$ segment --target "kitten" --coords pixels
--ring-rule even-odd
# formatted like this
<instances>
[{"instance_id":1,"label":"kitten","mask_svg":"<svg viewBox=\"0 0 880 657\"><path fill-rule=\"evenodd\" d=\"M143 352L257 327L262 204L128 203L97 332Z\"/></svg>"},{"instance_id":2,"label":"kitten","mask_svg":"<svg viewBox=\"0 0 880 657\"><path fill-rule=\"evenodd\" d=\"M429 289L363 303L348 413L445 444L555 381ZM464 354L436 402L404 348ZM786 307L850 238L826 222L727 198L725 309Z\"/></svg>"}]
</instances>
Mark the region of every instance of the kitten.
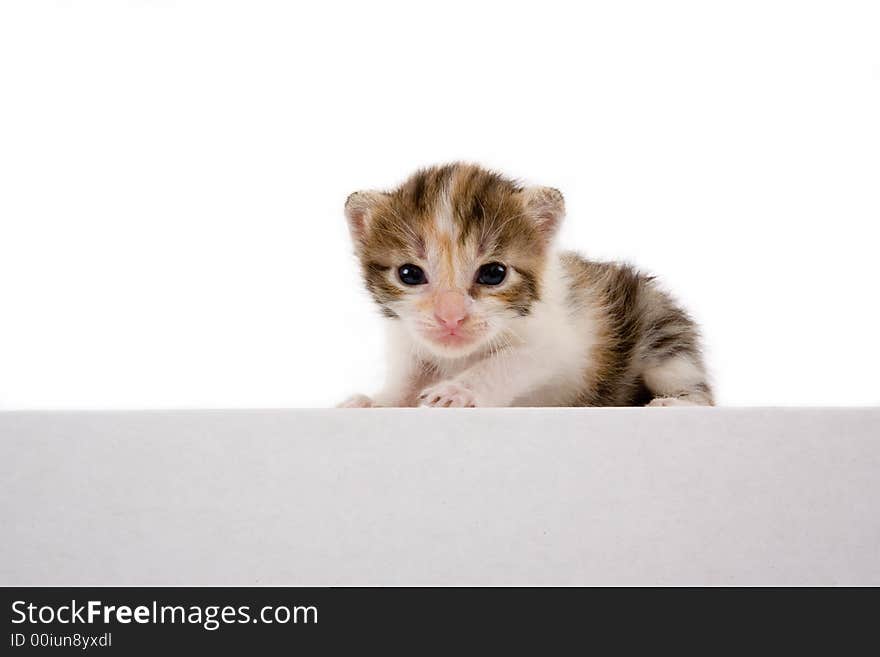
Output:
<instances>
[{"instance_id":1,"label":"kitten","mask_svg":"<svg viewBox=\"0 0 880 657\"><path fill-rule=\"evenodd\" d=\"M701 356L697 328L687 314L648 277L625 265L587 261L574 253L556 252L552 242L565 212L563 198L556 188L526 187L477 166L458 163L420 170L395 190L355 192L346 200L345 211L367 289L387 319L389 357L386 387L372 398L360 394L341 404L345 407L431 406L435 407L709 405L714 403Z\"/></svg>"}]
</instances>

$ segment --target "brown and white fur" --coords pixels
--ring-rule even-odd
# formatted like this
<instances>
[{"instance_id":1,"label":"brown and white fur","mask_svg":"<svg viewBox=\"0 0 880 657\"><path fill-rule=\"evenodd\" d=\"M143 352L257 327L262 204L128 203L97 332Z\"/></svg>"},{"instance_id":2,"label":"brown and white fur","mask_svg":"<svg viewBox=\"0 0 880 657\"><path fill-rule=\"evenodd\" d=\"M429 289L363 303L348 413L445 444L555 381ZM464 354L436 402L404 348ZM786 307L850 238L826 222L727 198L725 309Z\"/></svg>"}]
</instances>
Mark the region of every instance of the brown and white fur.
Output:
<instances>
[{"instance_id":1,"label":"brown and white fur","mask_svg":"<svg viewBox=\"0 0 880 657\"><path fill-rule=\"evenodd\" d=\"M564 214L563 196L553 188L525 187L481 167L459 163L421 170L393 191L356 192L347 199L345 210L366 286L387 320L389 357L386 385L376 396L355 395L341 405L347 407L431 406L435 407L713 405L694 321L652 279L626 265L588 261L573 253L557 252L552 243ZM507 272L499 285L479 283L496 280L481 273L488 263L500 263ZM424 283L405 285L401 276L421 272Z\"/></svg>"}]
</instances>

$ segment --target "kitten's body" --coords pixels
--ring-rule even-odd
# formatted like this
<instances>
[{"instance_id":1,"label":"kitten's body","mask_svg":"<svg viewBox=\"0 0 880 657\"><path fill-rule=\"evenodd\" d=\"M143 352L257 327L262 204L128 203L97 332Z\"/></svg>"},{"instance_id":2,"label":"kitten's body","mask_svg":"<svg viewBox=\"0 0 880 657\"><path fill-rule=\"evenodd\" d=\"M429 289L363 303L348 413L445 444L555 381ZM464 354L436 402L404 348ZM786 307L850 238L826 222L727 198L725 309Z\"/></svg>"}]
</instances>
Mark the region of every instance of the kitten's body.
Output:
<instances>
[{"instance_id":1,"label":"kitten's body","mask_svg":"<svg viewBox=\"0 0 880 657\"><path fill-rule=\"evenodd\" d=\"M353 194L345 206L368 288L388 319L389 369L385 388L373 398L354 396L344 406L604 406L713 404L699 349L696 327L684 311L649 278L624 265L591 262L553 249L552 240L564 212L560 193L546 188L526 188L477 167L458 164L421 171L395 191ZM489 265L503 265L505 275L500 284L484 285L482 271ZM419 270L425 280L410 286L401 280L402 265Z\"/></svg>"}]
</instances>

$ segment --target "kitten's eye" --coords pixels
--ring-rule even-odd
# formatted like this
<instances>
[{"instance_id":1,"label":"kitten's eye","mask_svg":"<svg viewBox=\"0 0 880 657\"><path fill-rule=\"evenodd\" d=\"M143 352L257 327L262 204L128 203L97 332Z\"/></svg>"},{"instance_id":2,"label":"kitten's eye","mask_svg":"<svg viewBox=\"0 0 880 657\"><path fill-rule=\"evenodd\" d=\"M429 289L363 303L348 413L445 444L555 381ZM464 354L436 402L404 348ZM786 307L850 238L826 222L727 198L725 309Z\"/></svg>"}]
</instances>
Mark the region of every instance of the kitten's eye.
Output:
<instances>
[{"instance_id":1,"label":"kitten's eye","mask_svg":"<svg viewBox=\"0 0 880 657\"><path fill-rule=\"evenodd\" d=\"M494 262L481 266L478 272L477 282L483 285L496 286L505 280L507 268L502 263Z\"/></svg>"},{"instance_id":2,"label":"kitten's eye","mask_svg":"<svg viewBox=\"0 0 880 657\"><path fill-rule=\"evenodd\" d=\"M428 282L424 272L420 267L412 264L406 264L399 267L398 272L399 278L404 284L413 286L425 284Z\"/></svg>"}]
</instances>

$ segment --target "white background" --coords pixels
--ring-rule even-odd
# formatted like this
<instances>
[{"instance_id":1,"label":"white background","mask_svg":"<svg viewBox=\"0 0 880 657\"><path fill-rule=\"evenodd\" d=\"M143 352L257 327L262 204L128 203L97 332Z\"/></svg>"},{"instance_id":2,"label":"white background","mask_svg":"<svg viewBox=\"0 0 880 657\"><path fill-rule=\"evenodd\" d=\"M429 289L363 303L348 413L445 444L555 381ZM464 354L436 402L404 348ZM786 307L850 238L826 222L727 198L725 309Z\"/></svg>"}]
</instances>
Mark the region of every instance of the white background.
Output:
<instances>
[{"instance_id":1,"label":"white background","mask_svg":"<svg viewBox=\"0 0 880 657\"><path fill-rule=\"evenodd\" d=\"M176 2L4 2L0 16L0 408L103 407L326 406L356 391L371 392L382 376L382 323L360 286L341 210L346 195L355 189L392 186L418 166L455 159L481 162L523 179L563 189L570 212L560 242L593 257L627 259L659 275L703 323L720 401L725 404L875 404L880 402L880 317L876 298L880 192L880 8L873 2L464 2L373 2L354 3Z\"/></svg>"}]
</instances>

